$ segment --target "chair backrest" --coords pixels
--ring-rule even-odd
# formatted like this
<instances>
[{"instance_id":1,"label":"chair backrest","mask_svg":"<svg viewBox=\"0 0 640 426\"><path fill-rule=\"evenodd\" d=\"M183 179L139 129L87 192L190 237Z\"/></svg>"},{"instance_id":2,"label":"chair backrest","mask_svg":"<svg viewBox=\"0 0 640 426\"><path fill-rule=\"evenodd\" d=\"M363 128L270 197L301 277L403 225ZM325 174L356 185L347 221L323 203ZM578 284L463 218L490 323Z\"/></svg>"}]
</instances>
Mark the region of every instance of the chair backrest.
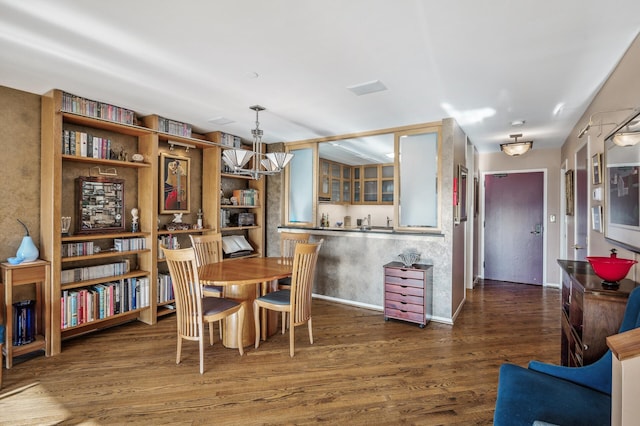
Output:
<instances>
[{"instance_id":1,"label":"chair backrest","mask_svg":"<svg viewBox=\"0 0 640 426\"><path fill-rule=\"evenodd\" d=\"M308 243L310 235L309 233L280 232L280 255L283 261L289 263L293 262L294 252L295 254L295 248L298 243Z\"/></svg>"},{"instance_id":2,"label":"chair backrest","mask_svg":"<svg viewBox=\"0 0 640 426\"><path fill-rule=\"evenodd\" d=\"M195 253L197 265L199 266L210 263L216 263L222 261L223 257L222 246L222 233L215 233L217 234L199 235L189 235Z\"/></svg>"},{"instance_id":3,"label":"chair backrest","mask_svg":"<svg viewBox=\"0 0 640 426\"><path fill-rule=\"evenodd\" d=\"M202 292L199 280L195 252L192 248L172 250L163 249L165 254L174 292L176 310L178 333L185 337L196 338L203 335L202 296Z\"/></svg>"},{"instance_id":4,"label":"chair backrest","mask_svg":"<svg viewBox=\"0 0 640 426\"><path fill-rule=\"evenodd\" d=\"M625 311L619 332L621 333L633 329L640 327L640 287L637 287L630 293L625 310Z\"/></svg>"},{"instance_id":5,"label":"chair backrest","mask_svg":"<svg viewBox=\"0 0 640 426\"><path fill-rule=\"evenodd\" d=\"M291 297L290 302L292 311L291 318L294 326L305 323L311 316L311 303L312 289L318 256L323 240L316 243L300 243L296 244L294 257L291 284Z\"/></svg>"}]
</instances>

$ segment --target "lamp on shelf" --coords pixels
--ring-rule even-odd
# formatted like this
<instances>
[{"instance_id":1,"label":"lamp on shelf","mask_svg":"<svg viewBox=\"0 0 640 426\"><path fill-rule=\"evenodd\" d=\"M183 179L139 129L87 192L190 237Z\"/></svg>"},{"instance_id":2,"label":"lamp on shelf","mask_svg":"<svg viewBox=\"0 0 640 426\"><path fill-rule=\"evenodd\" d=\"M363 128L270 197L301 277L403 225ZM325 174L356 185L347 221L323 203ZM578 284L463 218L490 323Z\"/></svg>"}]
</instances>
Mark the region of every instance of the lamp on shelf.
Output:
<instances>
[{"instance_id":1,"label":"lamp on shelf","mask_svg":"<svg viewBox=\"0 0 640 426\"><path fill-rule=\"evenodd\" d=\"M249 107L256 112L256 127L252 130L253 142L251 151L244 149L226 149L223 153L223 161L231 168L231 173L250 176L254 179L259 179L264 175L273 175L282 171L292 158L294 154L283 152L263 153L263 149L262 138L263 132L259 127L259 112L266 109L259 105ZM245 167L252 157L254 161L250 168Z\"/></svg>"},{"instance_id":2,"label":"lamp on shelf","mask_svg":"<svg viewBox=\"0 0 640 426\"><path fill-rule=\"evenodd\" d=\"M524 154L529 151L532 147L533 141L518 141L518 137L522 137L522 134L512 134L508 136L515 140L512 142L500 144L501 151L510 156L518 156Z\"/></svg>"}]
</instances>

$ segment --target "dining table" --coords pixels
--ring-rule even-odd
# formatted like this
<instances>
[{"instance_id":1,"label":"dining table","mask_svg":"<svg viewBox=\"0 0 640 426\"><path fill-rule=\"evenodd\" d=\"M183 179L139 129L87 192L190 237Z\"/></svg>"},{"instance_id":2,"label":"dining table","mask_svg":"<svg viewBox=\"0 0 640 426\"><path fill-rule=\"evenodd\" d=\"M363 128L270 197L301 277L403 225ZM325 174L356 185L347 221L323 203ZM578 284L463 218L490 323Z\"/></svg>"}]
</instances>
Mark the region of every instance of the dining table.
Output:
<instances>
[{"instance_id":1,"label":"dining table","mask_svg":"<svg viewBox=\"0 0 640 426\"><path fill-rule=\"evenodd\" d=\"M234 259L225 259L221 262L205 264L198 269L200 281L206 281L208 285L223 286L223 297L234 300L243 304L245 311L242 342L243 346L253 345L255 341L255 333L253 307L253 302L256 298L269 292L277 290L278 286L278 280L292 275L292 262L290 258L274 257L247 257ZM237 348L236 332L238 324L236 315L225 319L223 323L223 346L230 348ZM263 313L261 319L261 339L276 333L278 328L278 312L269 311Z\"/></svg>"}]
</instances>

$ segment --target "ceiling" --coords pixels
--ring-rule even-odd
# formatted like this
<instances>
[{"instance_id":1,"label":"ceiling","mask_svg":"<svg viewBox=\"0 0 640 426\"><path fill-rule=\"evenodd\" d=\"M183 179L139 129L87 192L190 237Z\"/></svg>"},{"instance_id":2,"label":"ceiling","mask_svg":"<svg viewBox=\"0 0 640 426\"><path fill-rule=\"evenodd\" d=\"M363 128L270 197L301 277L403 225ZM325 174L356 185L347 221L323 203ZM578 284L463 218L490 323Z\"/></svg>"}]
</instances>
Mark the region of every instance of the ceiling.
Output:
<instances>
[{"instance_id":1,"label":"ceiling","mask_svg":"<svg viewBox=\"0 0 640 426\"><path fill-rule=\"evenodd\" d=\"M40 94L54 88L135 110L140 115L155 114L190 123L199 132L219 130L250 139L256 116L249 106L259 104L267 108L259 115L265 142L293 141L429 122L454 116L481 153L497 151L512 133L523 133L521 140L534 140L534 150L561 146L640 29L640 3L636 0L519 0L452 1L408 0L325 0L321 1L271 0L219 0L213 1L121 0L99 1L56 0L0 0L0 85ZM346 87L378 80L388 89L358 97ZM222 118L233 122L222 126L211 121ZM522 127L511 127L514 120L525 120Z\"/></svg>"}]
</instances>

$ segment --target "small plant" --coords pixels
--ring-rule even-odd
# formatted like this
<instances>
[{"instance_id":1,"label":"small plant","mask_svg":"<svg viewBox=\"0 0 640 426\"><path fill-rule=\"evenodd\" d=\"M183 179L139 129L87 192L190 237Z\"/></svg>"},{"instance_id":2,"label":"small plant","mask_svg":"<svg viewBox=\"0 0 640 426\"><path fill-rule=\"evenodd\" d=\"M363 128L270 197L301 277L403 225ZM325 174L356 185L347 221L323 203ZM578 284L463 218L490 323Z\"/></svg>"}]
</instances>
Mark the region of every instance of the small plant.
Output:
<instances>
[{"instance_id":1,"label":"small plant","mask_svg":"<svg viewBox=\"0 0 640 426\"><path fill-rule=\"evenodd\" d=\"M26 236L30 236L29 230L28 228L21 220L17 219L17 220L24 228L26 232Z\"/></svg>"}]
</instances>

